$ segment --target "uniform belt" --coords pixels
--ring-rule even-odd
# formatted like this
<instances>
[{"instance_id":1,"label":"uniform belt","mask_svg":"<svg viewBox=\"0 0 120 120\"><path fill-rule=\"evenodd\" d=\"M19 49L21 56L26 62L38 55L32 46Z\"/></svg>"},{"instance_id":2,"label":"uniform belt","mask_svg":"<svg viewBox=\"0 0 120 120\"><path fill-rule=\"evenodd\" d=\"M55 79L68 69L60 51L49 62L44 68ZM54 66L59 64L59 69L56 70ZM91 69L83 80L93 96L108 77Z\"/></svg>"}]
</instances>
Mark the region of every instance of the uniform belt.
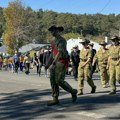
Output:
<instances>
[{"instance_id":1,"label":"uniform belt","mask_svg":"<svg viewBox=\"0 0 120 120\"><path fill-rule=\"evenodd\" d=\"M110 58L114 61L120 60L117 58Z\"/></svg>"},{"instance_id":2,"label":"uniform belt","mask_svg":"<svg viewBox=\"0 0 120 120\"><path fill-rule=\"evenodd\" d=\"M80 57L80 60L83 60L81 61L86 62L88 60L86 59L81 59Z\"/></svg>"}]
</instances>

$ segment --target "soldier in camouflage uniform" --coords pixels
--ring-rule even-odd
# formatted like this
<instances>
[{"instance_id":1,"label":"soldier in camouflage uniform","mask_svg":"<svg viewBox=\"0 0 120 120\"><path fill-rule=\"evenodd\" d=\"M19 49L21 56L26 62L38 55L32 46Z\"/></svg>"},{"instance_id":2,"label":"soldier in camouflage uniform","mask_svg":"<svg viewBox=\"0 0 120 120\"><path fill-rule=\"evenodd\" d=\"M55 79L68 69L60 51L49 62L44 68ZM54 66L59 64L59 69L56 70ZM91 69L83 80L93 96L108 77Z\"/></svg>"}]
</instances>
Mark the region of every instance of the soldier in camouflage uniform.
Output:
<instances>
[{"instance_id":1,"label":"soldier in camouflage uniform","mask_svg":"<svg viewBox=\"0 0 120 120\"><path fill-rule=\"evenodd\" d=\"M117 80L119 84L120 82L120 48L119 44L120 38L118 36L114 36L110 39L112 40L112 45L109 49L109 55L107 68L109 68L110 78L110 85L112 89L112 91L108 94L113 95L111 94L116 94L116 80Z\"/></svg>"},{"instance_id":2,"label":"soldier in camouflage uniform","mask_svg":"<svg viewBox=\"0 0 120 120\"><path fill-rule=\"evenodd\" d=\"M99 71L100 73L101 82L103 87L104 88L109 87L107 85L109 80L107 67L108 55L108 49L106 49L106 47L107 43L105 42L101 42L100 45L101 45L101 49L98 51L94 57L92 65L93 67L96 61L97 62Z\"/></svg>"},{"instance_id":3,"label":"soldier in camouflage uniform","mask_svg":"<svg viewBox=\"0 0 120 120\"><path fill-rule=\"evenodd\" d=\"M66 71L67 66L68 68L68 60L67 58L68 56L66 48L66 40L62 37L59 35L59 32L63 31L63 27L59 27L53 26L48 29L54 37L54 40L52 42L52 53L49 60L47 66L46 64L46 69L49 68L50 70L50 79L52 90L52 92L53 100L48 102L48 106L53 105L55 105L59 103L58 97L59 95L59 86L61 87L68 92L71 93L72 97L72 102L75 102L77 98L77 90L73 89L65 80L64 82Z\"/></svg>"},{"instance_id":4,"label":"soldier in camouflage uniform","mask_svg":"<svg viewBox=\"0 0 120 120\"><path fill-rule=\"evenodd\" d=\"M96 87L93 82L92 78L92 74L91 71L92 73L91 68L92 68L91 61L92 56L91 51L88 46L88 45L90 41L86 39L83 39L85 40L81 40L83 41L79 43L82 43L83 47L83 48L80 53L80 60L81 62L79 63L78 72L78 95L83 95L84 81L84 80L88 80L87 81L91 88L92 88L91 93L95 93L96 89Z\"/></svg>"}]
</instances>

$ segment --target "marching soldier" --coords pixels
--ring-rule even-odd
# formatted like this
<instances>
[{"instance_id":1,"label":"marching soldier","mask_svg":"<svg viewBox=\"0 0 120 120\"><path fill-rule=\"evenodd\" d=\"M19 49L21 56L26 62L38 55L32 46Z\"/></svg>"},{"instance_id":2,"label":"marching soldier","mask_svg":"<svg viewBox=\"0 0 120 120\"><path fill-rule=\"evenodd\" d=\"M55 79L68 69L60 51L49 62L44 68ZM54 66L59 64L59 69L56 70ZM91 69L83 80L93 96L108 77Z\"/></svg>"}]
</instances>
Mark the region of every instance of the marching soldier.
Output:
<instances>
[{"instance_id":1,"label":"marching soldier","mask_svg":"<svg viewBox=\"0 0 120 120\"><path fill-rule=\"evenodd\" d=\"M107 67L108 55L108 49L106 49L107 42L106 44L106 42L102 42L98 45L101 45L101 49L98 51L94 57L92 65L93 67L96 62L98 63L98 67L100 74L101 81L103 89L104 88L106 88L109 80Z\"/></svg>"},{"instance_id":2,"label":"marching soldier","mask_svg":"<svg viewBox=\"0 0 120 120\"><path fill-rule=\"evenodd\" d=\"M116 80L117 80L119 84L120 82L120 48L119 44L120 38L117 37L119 36L114 36L110 39L112 40L112 45L109 49L109 55L107 68L109 68L110 78L110 85L112 89L112 91L108 94L113 95L111 94L116 94Z\"/></svg>"},{"instance_id":3,"label":"marching soldier","mask_svg":"<svg viewBox=\"0 0 120 120\"><path fill-rule=\"evenodd\" d=\"M59 35L59 32L63 31L65 29L62 27L51 26L48 30L50 31L54 38L54 40L52 42L52 52L50 56L50 58L47 65L46 64L46 69L49 68L50 70L50 79L52 90L52 92L53 100L48 102L48 106L53 105L55 105L59 103L58 97L59 95L59 86L61 87L68 92L71 93L72 97L72 102L75 102L77 98L77 90L73 89L65 80L64 82L66 71L67 66L68 67L67 53L66 46L66 40Z\"/></svg>"},{"instance_id":4,"label":"marching soldier","mask_svg":"<svg viewBox=\"0 0 120 120\"><path fill-rule=\"evenodd\" d=\"M81 62L79 63L78 72L78 95L83 95L84 81L84 80L88 80L87 81L91 88L92 88L91 93L95 93L96 89L96 85L95 87L93 80L92 79L92 75L91 71L92 73L91 69L92 67L91 62L92 54L91 56L91 51L88 46L88 45L90 42L89 40L85 39L83 40L81 41L83 42L79 42L83 45L83 48L80 53L80 60Z\"/></svg>"}]
</instances>

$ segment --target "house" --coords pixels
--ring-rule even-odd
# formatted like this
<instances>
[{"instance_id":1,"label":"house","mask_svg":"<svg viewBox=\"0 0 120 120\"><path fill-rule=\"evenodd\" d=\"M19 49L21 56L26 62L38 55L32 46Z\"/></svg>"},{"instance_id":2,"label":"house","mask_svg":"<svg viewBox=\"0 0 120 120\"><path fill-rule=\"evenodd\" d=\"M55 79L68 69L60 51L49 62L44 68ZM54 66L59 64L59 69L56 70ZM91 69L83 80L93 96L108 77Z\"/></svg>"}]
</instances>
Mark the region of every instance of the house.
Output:
<instances>
[{"instance_id":1,"label":"house","mask_svg":"<svg viewBox=\"0 0 120 120\"><path fill-rule=\"evenodd\" d=\"M19 52L24 53L28 52L29 51L33 50L37 51L44 47L50 45L48 44L38 44L30 43L26 45L25 45L20 48L19 47Z\"/></svg>"}]
</instances>

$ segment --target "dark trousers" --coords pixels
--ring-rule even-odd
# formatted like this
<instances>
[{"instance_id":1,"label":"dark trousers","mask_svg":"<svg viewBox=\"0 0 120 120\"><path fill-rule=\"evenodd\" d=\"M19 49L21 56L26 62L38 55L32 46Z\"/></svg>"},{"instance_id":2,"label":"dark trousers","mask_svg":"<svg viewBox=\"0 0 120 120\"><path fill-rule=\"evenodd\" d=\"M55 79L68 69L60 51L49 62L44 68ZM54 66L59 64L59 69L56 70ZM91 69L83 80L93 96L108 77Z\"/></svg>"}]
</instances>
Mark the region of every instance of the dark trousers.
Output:
<instances>
[{"instance_id":1,"label":"dark trousers","mask_svg":"<svg viewBox=\"0 0 120 120\"><path fill-rule=\"evenodd\" d=\"M23 71L23 62L20 62L20 71Z\"/></svg>"},{"instance_id":2,"label":"dark trousers","mask_svg":"<svg viewBox=\"0 0 120 120\"><path fill-rule=\"evenodd\" d=\"M30 67L30 63L25 63L25 73L27 74L31 73L29 71Z\"/></svg>"},{"instance_id":3,"label":"dark trousers","mask_svg":"<svg viewBox=\"0 0 120 120\"><path fill-rule=\"evenodd\" d=\"M37 71L38 74L39 72L39 65L36 65Z\"/></svg>"},{"instance_id":4,"label":"dark trousers","mask_svg":"<svg viewBox=\"0 0 120 120\"><path fill-rule=\"evenodd\" d=\"M19 64L17 61L15 64L15 71L17 74L18 70Z\"/></svg>"},{"instance_id":5,"label":"dark trousers","mask_svg":"<svg viewBox=\"0 0 120 120\"><path fill-rule=\"evenodd\" d=\"M92 65L92 76L94 72L95 72L96 68L96 63L93 67Z\"/></svg>"},{"instance_id":6,"label":"dark trousers","mask_svg":"<svg viewBox=\"0 0 120 120\"><path fill-rule=\"evenodd\" d=\"M79 64L72 64L73 74L74 78L77 78L78 76L78 68Z\"/></svg>"}]
</instances>

